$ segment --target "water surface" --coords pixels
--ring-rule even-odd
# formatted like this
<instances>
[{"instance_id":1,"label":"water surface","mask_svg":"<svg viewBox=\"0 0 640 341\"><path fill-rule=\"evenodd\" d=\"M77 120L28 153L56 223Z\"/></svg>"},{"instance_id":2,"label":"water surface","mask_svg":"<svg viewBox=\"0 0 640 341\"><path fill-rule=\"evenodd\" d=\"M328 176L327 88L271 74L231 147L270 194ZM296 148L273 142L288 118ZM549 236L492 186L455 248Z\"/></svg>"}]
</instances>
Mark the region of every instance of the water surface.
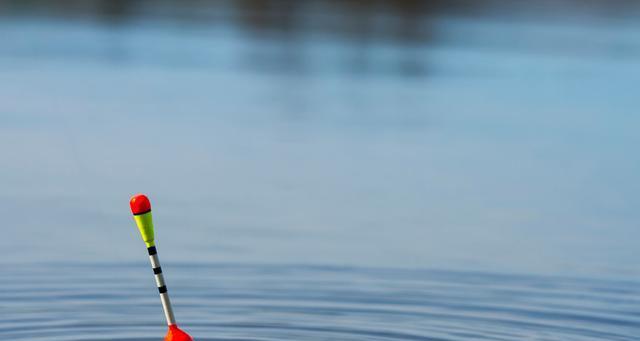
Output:
<instances>
[{"instance_id":1,"label":"water surface","mask_svg":"<svg viewBox=\"0 0 640 341\"><path fill-rule=\"evenodd\" d=\"M640 82L640 9L635 1L472 1L295 1L173 2L82 1L78 2L0 1L0 335L6 340L157 340L164 334L162 316L141 241L130 217L127 199L136 192L147 192L153 204L159 246L180 321L201 340L632 340L638 335L638 266L640 163L636 147L640 145L637 86Z\"/></svg>"},{"instance_id":2,"label":"water surface","mask_svg":"<svg viewBox=\"0 0 640 341\"><path fill-rule=\"evenodd\" d=\"M182 326L198 340L414 340L447 341L478 340L635 340L640 331L639 286L637 282L578 278L442 271L427 271L319 266L260 266L229 264L169 264L164 267L177 316ZM147 264L99 264L81 265L69 263L50 266L2 267L0 302L0 332L5 339L39 341L160 340L165 332L160 305Z\"/></svg>"}]
</instances>

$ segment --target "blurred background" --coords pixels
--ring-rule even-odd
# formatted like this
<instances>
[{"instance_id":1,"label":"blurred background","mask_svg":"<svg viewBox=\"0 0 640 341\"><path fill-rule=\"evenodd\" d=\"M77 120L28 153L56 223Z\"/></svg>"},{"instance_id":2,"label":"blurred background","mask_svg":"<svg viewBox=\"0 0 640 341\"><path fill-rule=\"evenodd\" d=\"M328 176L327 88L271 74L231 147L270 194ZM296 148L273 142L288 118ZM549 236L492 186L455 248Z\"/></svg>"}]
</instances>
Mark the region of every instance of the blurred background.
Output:
<instances>
[{"instance_id":1,"label":"blurred background","mask_svg":"<svg viewBox=\"0 0 640 341\"><path fill-rule=\"evenodd\" d=\"M160 253L167 262L325 265L419 269L447 269L638 278L637 243L640 238L640 159L639 155L640 5L637 1L571 0L513 1L320 1L0 1L0 246L2 263L145 262L144 249L129 213L128 197L142 191L152 198Z\"/></svg>"},{"instance_id":2,"label":"blurred background","mask_svg":"<svg viewBox=\"0 0 640 341\"><path fill-rule=\"evenodd\" d=\"M501 1L491 0L249 1L0 0L0 339L19 341L159 341L166 330L146 252L130 213L129 197L142 191L151 197L159 253L179 323L199 341L408 341L636 341L640 331L640 269L638 251L640 212L640 114L640 1L573 0Z\"/></svg>"}]
</instances>

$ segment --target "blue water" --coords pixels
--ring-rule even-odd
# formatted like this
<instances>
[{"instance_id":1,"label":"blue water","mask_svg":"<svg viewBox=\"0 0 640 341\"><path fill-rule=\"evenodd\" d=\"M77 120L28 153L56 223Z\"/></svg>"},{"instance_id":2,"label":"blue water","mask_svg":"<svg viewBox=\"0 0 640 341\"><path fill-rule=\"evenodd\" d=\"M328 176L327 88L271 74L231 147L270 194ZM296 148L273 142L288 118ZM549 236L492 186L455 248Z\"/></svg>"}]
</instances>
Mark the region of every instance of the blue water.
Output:
<instances>
[{"instance_id":1,"label":"blue water","mask_svg":"<svg viewBox=\"0 0 640 341\"><path fill-rule=\"evenodd\" d=\"M0 17L0 338L15 340L158 340L164 333L162 315L142 244L129 213L128 198L137 191L147 193L152 200L158 243L179 321L200 340L633 340L640 331L638 241L640 237L640 159L635 149L640 144L637 87L640 81L640 8L632 0L579 6L569 0L508 4L491 1L456 6L437 1L425 7L409 0L362 6L349 2L305 1L294 7L230 2L192 3L188 5L89 1L84 5L6 2Z\"/></svg>"},{"instance_id":2,"label":"blue water","mask_svg":"<svg viewBox=\"0 0 640 341\"><path fill-rule=\"evenodd\" d=\"M198 340L527 340L636 340L640 322L638 282L601 280L596 279L445 271L427 271L353 267L214 264L171 264L163 267L168 278L179 323ZM3 268L2 286L0 311L2 336L9 340L160 340L164 335L163 318L147 264L107 263L79 265L62 263L55 266L30 266Z\"/></svg>"}]
</instances>

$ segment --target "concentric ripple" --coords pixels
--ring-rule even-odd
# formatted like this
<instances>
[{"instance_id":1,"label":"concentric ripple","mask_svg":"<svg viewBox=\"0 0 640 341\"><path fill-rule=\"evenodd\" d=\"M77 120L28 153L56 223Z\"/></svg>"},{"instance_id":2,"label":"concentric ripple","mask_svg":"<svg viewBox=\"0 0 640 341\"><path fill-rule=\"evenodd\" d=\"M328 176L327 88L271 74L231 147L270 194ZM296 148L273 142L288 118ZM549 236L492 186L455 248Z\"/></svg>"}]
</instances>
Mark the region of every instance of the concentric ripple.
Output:
<instances>
[{"instance_id":1,"label":"concentric ripple","mask_svg":"<svg viewBox=\"0 0 640 341\"><path fill-rule=\"evenodd\" d=\"M510 275L470 272L396 270L364 268L217 264L169 264L164 266L178 320L198 341L215 340L430 340L434 341L489 340L637 340L640 333L640 287L633 281ZM3 266L0 283L0 337L4 340L57 341L140 340L161 340L165 332L162 312L147 263L123 265L105 264L74 264Z\"/></svg>"}]
</instances>

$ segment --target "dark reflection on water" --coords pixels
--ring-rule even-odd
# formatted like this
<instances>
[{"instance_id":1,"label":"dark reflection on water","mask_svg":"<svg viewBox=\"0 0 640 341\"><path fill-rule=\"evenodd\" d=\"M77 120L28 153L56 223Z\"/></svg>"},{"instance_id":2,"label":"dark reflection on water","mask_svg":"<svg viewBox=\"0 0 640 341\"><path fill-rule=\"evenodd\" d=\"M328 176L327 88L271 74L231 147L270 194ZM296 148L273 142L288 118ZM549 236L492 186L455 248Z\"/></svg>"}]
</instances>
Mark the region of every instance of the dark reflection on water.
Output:
<instances>
[{"instance_id":1,"label":"dark reflection on water","mask_svg":"<svg viewBox=\"0 0 640 341\"><path fill-rule=\"evenodd\" d=\"M545 276L503 275L476 272L422 271L346 267L289 266L261 266L226 264L167 264L166 270L179 322L199 340L411 340L634 340L640 329L638 282L631 282ZM147 264L102 264L59 264L52 266L2 267L0 299L0 335L6 340L149 340L161 338L164 331L162 315Z\"/></svg>"},{"instance_id":2,"label":"dark reflection on water","mask_svg":"<svg viewBox=\"0 0 640 341\"><path fill-rule=\"evenodd\" d=\"M570 41L566 38L535 36L519 41L509 32L513 27L505 27L503 33L489 32L462 32L458 34L442 27L441 22L449 19L468 20L529 21L556 24L602 25L602 21L631 20L640 14L640 6L634 1L590 1L586 3L575 0L528 2L480 1L425 1L413 0L377 1L334 1L320 0L298 1L118 1L101 0L52 2L32 0L28 1L2 1L0 5L5 18L30 17L91 21L112 26L119 30L136 27L147 22L162 23L178 30L191 28L201 30L225 28L244 35L251 46L240 56L244 61L241 67L258 70L294 74L325 71L316 63L325 57L313 50L327 40L343 42L348 45L348 53L340 62L339 72L356 74L388 73L405 77L421 77L438 73L440 69L423 49L430 46L455 45L540 53L564 54L601 53L620 58L636 58L639 54L637 45L616 47L614 51L594 37L587 34L589 40ZM192 56L190 50L187 54L168 62L169 68L178 64L215 65L205 56ZM131 51L122 48L106 52L109 58L116 60L128 60ZM68 56L90 51L69 51ZM378 50L390 46L394 51Z\"/></svg>"}]
</instances>

